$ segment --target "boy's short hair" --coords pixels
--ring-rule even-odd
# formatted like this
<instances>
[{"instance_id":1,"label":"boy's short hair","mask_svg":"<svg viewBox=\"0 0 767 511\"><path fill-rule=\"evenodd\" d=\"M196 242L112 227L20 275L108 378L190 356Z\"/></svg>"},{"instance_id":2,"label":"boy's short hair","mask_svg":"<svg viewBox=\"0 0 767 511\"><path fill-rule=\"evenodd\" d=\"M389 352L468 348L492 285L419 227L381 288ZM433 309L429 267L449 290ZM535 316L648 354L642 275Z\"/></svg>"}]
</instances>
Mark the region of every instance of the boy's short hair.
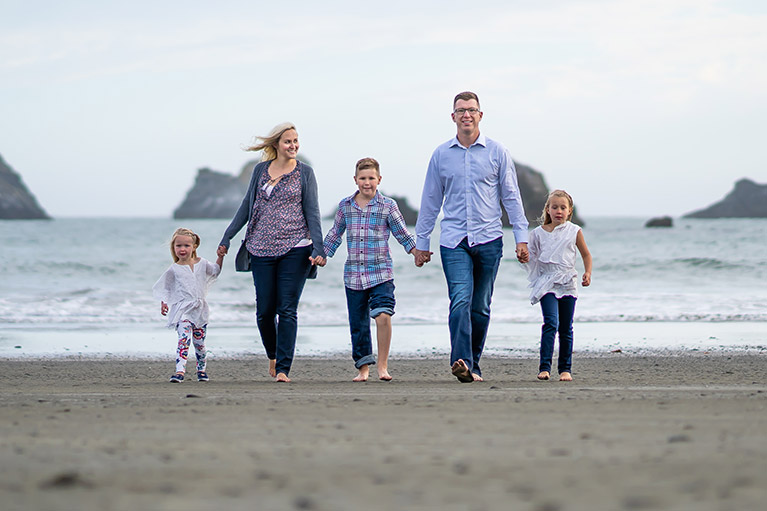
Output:
<instances>
[{"instance_id":1,"label":"boy's short hair","mask_svg":"<svg viewBox=\"0 0 767 511\"><path fill-rule=\"evenodd\" d=\"M380 176L380 168L379 164L376 159L369 157L360 159L355 166L355 178L359 171L365 169L371 169L369 168L375 169L377 175Z\"/></svg>"}]
</instances>

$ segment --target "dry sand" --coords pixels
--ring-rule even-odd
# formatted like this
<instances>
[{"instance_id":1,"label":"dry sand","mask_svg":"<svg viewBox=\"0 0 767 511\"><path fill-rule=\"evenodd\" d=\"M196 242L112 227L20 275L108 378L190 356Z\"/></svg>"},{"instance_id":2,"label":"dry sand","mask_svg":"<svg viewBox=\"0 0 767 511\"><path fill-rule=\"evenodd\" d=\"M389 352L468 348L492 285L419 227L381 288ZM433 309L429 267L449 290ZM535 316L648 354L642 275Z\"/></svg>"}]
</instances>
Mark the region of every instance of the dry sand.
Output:
<instances>
[{"instance_id":1,"label":"dry sand","mask_svg":"<svg viewBox=\"0 0 767 511\"><path fill-rule=\"evenodd\" d=\"M537 382L536 360L491 358L484 361L485 383L461 384L451 377L446 359L392 360L393 382L351 383L354 372L349 360L296 359L290 384L274 384L266 374L265 358L210 361L211 382L166 383L173 363L153 360L82 360L0 359L0 507L4 510L427 510L729 510L764 509L767 492L767 353L732 355L697 354L674 356L629 356L622 354L575 358L575 383Z\"/></svg>"}]
</instances>

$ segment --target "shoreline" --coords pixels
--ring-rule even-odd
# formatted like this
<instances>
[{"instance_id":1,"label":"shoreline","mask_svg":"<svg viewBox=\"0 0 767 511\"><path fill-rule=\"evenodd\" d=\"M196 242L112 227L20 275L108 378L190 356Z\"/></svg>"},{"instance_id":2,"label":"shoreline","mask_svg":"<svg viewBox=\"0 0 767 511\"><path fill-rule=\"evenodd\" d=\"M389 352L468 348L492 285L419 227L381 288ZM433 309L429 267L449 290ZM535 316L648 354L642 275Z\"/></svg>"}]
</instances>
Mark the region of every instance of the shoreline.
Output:
<instances>
[{"instance_id":1,"label":"shoreline","mask_svg":"<svg viewBox=\"0 0 767 511\"><path fill-rule=\"evenodd\" d=\"M545 511L612 509L686 510L759 509L767 482L767 356L695 353L676 356L609 355L574 358L573 382L537 381L537 362L528 358L483 357L484 382L460 384L450 375L447 360L391 358L392 382L352 383L355 371L350 360L307 358L294 361L290 384L277 384L266 374L267 362L262 356L210 361L211 382L168 383L173 361L0 359L0 499L5 510L128 510L285 509L326 511L407 509L456 511L502 509Z\"/></svg>"},{"instance_id":2,"label":"shoreline","mask_svg":"<svg viewBox=\"0 0 767 511\"><path fill-rule=\"evenodd\" d=\"M574 326L575 340L574 357L617 351L636 355L695 352L767 354L767 322L733 321L726 322L576 322ZM177 341L175 331L157 325L118 325L109 329L102 326L77 325L48 328L7 324L0 327L0 359L75 357L167 358L174 355ZM449 332L446 324L400 324L394 323L391 356L407 358L438 358L449 354ZM503 323L491 322L484 354L495 357L538 357L540 323ZM296 357L346 357L351 355L348 325L316 326L300 326L298 331ZM238 357L263 354L256 326L213 326L209 327L206 342L210 359Z\"/></svg>"}]
</instances>

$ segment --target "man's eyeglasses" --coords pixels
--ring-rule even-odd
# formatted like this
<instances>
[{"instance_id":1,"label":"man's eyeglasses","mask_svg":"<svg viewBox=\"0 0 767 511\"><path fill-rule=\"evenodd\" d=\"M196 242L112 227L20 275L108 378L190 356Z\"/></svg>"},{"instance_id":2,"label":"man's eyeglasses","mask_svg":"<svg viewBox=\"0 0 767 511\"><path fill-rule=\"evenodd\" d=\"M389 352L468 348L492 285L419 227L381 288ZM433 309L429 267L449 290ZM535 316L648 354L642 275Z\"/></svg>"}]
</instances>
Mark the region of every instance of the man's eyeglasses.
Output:
<instances>
[{"instance_id":1,"label":"man's eyeglasses","mask_svg":"<svg viewBox=\"0 0 767 511\"><path fill-rule=\"evenodd\" d=\"M475 115L480 112L480 110L475 108L459 108L454 110L454 114L461 116L468 112L471 116Z\"/></svg>"}]
</instances>

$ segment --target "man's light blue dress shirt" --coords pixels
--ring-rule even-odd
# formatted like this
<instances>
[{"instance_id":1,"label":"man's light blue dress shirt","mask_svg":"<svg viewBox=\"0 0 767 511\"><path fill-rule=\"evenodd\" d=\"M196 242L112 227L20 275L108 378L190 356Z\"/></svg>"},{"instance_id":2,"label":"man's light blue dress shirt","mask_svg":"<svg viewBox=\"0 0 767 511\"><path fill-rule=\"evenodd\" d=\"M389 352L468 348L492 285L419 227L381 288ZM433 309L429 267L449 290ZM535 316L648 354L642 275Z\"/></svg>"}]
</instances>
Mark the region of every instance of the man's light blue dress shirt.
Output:
<instances>
[{"instance_id":1,"label":"man's light blue dress shirt","mask_svg":"<svg viewBox=\"0 0 767 511\"><path fill-rule=\"evenodd\" d=\"M514 164L509 152L500 144L480 134L476 141L468 148L463 147L456 137L440 146L434 151L427 170L416 228L416 249L429 251L431 235L441 208L444 214L441 223L440 245L451 249L456 247L462 239L467 237L470 246L490 242L502 236L501 203L507 211L516 242L525 244L528 240L528 223L525 216Z\"/></svg>"}]
</instances>

